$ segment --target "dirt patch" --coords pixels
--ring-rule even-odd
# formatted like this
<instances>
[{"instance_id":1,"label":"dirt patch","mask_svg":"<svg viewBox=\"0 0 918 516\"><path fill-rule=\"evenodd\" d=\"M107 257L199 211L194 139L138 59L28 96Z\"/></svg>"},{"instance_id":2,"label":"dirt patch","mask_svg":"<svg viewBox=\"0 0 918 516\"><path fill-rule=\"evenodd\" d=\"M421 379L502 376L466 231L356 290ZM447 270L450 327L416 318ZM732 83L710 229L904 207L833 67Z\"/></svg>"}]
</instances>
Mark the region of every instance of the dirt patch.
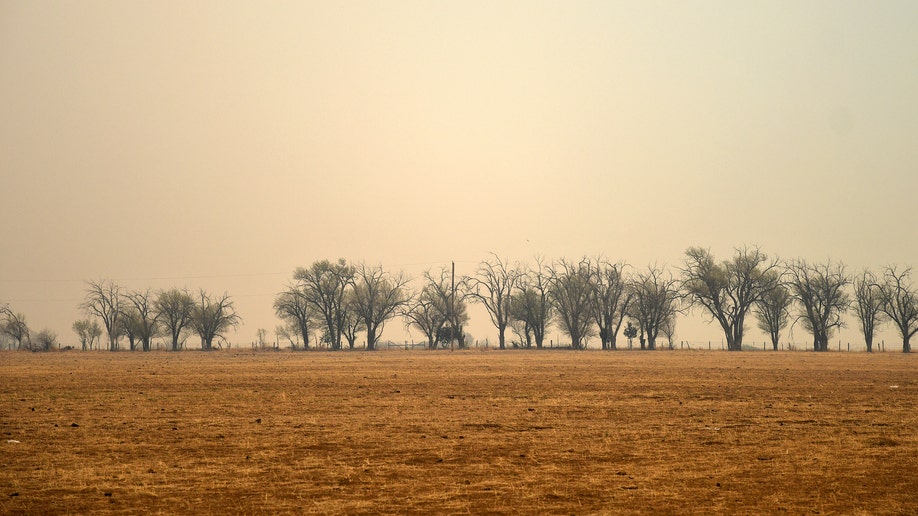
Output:
<instances>
[{"instance_id":1,"label":"dirt patch","mask_svg":"<svg viewBox=\"0 0 918 516\"><path fill-rule=\"evenodd\" d=\"M0 513L192 512L197 513L645 513L918 513L918 492L912 484L918 469L918 364L912 356L898 354L669 352L501 352L251 353L222 351L211 353L0 353Z\"/></svg>"}]
</instances>

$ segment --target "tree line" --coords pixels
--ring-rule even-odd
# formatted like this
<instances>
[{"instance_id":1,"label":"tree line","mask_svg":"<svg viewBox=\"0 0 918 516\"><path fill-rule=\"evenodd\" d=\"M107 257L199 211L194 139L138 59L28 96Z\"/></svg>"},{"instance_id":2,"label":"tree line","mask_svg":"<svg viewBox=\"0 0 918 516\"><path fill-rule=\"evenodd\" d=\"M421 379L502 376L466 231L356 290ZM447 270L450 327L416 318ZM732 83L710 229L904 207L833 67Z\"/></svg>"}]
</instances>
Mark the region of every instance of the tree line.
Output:
<instances>
[{"instance_id":1,"label":"tree line","mask_svg":"<svg viewBox=\"0 0 918 516\"><path fill-rule=\"evenodd\" d=\"M454 266L424 271L418 288L412 288L409 276L362 263L322 260L295 269L291 279L274 299L273 310L282 323L276 329L277 338L287 340L291 348L305 350L322 346L333 350L354 349L359 335L364 335L367 350L376 349L385 325L395 318L423 334L430 349L449 346L468 347L468 306L475 302L484 308L498 333L498 348L514 347L541 348L552 325L569 337L572 349L584 349L590 338L599 337L602 349L617 350L619 333L640 343L640 349L655 349L662 338L672 347L678 317L693 309L701 310L722 329L728 350L741 351L748 321L755 321L777 351L781 333L789 326L799 325L813 337L813 350L827 352L829 339L844 323L844 316L850 312L858 322L869 353L873 350L874 335L881 324L891 323L902 337L903 352L910 352L910 339L918 330L918 292L911 281L911 268L888 265L878 273L866 269L850 275L842 262L785 261L767 256L758 246L735 248L733 256L719 261L707 248L688 247L683 263L674 271L654 264L641 269L601 257L551 261L537 258L533 265L512 263L493 254L481 261L473 274L456 276ZM114 281L90 281L80 308L87 317L72 324L83 350L92 348L105 331L110 351L119 349L123 338L131 349L150 350L155 336L170 339L172 351L181 349L189 335L198 335L202 349L210 350L241 322L229 295L215 296L203 290L123 291ZM44 329L32 339L24 316L3 305L1 330L19 349L48 350L56 346L56 335ZM259 339L263 341L267 330L259 329Z\"/></svg>"}]
</instances>

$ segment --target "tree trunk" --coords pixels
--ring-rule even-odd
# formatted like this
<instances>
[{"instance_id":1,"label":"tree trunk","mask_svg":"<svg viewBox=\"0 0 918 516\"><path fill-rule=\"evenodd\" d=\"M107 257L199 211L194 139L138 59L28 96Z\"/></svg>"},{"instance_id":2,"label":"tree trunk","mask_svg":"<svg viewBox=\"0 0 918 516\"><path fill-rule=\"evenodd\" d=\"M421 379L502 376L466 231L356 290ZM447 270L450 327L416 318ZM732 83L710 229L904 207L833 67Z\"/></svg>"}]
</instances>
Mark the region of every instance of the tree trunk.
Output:
<instances>
[{"instance_id":1,"label":"tree trunk","mask_svg":"<svg viewBox=\"0 0 918 516\"><path fill-rule=\"evenodd\" d=\"M903 353L910 353L911 349L910 348L910 336L906 333L904 337L903 338Z\"/></svg>"},{"instance_id":2,"label":"tree trunk","mask_svg":"<svg viewBox=\"0 0 918 516\"><path fill-rule=\"evenodd\" d=\"M505 348L505 327L501 326L499 328L498 326L499 336L498 334L499 342L499 349L504 350Z\"/></svg>"},{"instance_id":3,"label":"tree trunk","mask_svg":"<svg viewBox=\"0 0 918 516\"><path fill-rule=\"evenodd\" d=\"M872 352L873 342L873 335L868 335L870 336L865 336L866 347L868 353Z\"/></svg>"},{"instance_id":4,"label":"tree trunk","mask_svg":"<svg viewBox=\"0 0 918 516\"><path fill-rule=\"evenodd\" d=\"M367 332L366 343L366 347L367 351L371 351L375 350L376 346L376 339L375 330L369 330L368 328Z\"/></svg>"}]
</instances>

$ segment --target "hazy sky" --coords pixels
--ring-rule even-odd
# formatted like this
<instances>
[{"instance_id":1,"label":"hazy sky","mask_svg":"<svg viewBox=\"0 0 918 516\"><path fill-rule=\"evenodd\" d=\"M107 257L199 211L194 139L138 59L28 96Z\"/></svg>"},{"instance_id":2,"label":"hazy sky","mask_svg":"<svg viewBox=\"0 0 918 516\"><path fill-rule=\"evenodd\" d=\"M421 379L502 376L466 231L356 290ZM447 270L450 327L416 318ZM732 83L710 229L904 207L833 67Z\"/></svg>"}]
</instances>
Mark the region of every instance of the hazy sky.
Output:
<instances>
[{"instance_id":1,"label":"hazy sky","mask_svg":"<svg viewBox=\"0 0 918 516\"><path fill-rule=\"evenodd\" d=\"M918 1L478 2L226 2L222 1L26 2L0 0L0 217L5 231L0 254L0 300L26 314L32 328L50 327L68 344L86 279L115 278L126 288L199 287L232 295L245 322L234 342L250 342L258 327L275 328L271 302L296 267L324 258L363 260L412 274L456 260L459 272L469 272L492 251L515 260L604 254L642 267L652 261L676 266L689 245L709 246L723 258L738 244L757 244L780 257L843 260L853 269L895 263L913 265L918 254ZM721 338L697 317L679 324L679 339ZM475 338L496 337L483 314L472 321ZM402 338L402 323L393 323L382 337Z\"/></svg>"}]
</instances>

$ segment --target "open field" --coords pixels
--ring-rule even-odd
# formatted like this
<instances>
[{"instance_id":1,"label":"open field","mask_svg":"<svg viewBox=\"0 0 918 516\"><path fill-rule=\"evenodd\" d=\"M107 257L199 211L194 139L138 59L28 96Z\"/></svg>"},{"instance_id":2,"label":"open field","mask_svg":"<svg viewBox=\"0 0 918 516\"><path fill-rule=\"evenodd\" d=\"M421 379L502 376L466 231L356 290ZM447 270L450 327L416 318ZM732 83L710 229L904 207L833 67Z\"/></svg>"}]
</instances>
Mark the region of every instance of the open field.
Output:
<instances>
[{"instance_id":1,"label":"open field","mask_svg":"<svg viewBox=\"0 0 918 516\"><path fill-rule=\"evenodd\" d=\"M918 513L918 357L896 353L804 353L492 351L414 351L314 353L220 351L169 353L0 353L0 513L55 513L145 512L162 513L623 513Z\"/></svg>"}]
</instances>

